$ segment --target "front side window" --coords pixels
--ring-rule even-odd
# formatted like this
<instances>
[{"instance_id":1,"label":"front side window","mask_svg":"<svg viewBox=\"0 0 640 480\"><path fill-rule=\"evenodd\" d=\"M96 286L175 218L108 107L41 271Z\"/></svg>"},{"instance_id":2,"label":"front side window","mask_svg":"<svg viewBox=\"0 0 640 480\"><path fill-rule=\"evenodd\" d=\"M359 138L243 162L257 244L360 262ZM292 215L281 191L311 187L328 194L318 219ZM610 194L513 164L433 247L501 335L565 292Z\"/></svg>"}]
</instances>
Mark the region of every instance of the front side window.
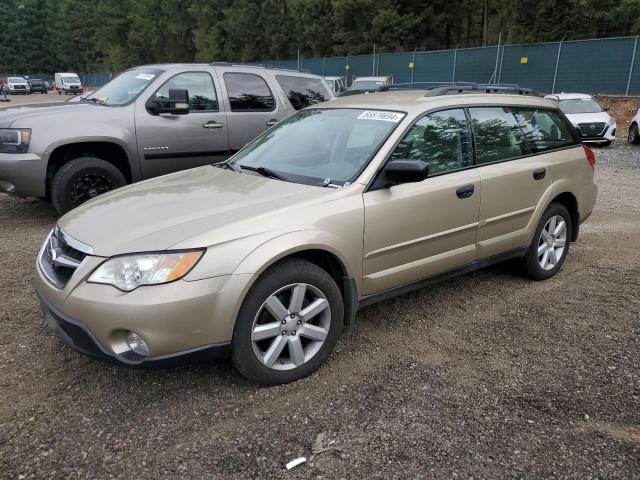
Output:
<instances>
[{"instance_id":1,"label":"front side window","mask_svg":"<svg viewBox=\"0 0 640 480\"><path fill-rule=\"evenodd\" d=\"M273 111L275 108L275 99L265 80L260 76L255 74L239 73L224 73L224 79L232 111Z\"/></svg>"},{"instance_id":2,"label":"front side window","mask_svg":"<svg viewBox=\"0 0 640 480\"><path fill-rule=\"evenodd\" d=\"M329 99L330 95L322 81L318 79L305 77L298 77L286 75L277 75L276 79L284 91L292 106L296 111L306 107Z\"/></svg>"},{"instance_id":3,"label":"front side window","mask_svg":"<svg viewBox=\"0 0 640 480\"><path fill-rule=\"evenodd\" d=\"M561 110L564 114L598 113L602 112L602 108L600 106L595 100L591 98L585 99L574 99L560 100L558 103Z\"/></svg>"},{"instance_id":4,"label":"front side window","mask_svg":"<svg viewBox=\"0 0 640 480\"><path fill-rule=\"evenodd\" d=\"M476 155L478 164L484 164L502 161L518 157L528 153L521 129L512 111L506 107L477 107L469 109L476 142Z\"/></svg>"},{"instance_id":5,"label":"front side window","mask_svg":"<svg viewBox=\"0 0 640 480\"><path fill-rule=\"evenodd\" d=\"M366 166L388 137L406 115L401 112L348 108L330 109L315 108L299 111L259 137L235 155L232 163L237 167L248 167L254 170L261 167L271 170L290 181L320 186L329 184L342 185L355 179Z\"/></svg>"},{"instance_id":6,"label":"front side window","mask_svg":"<svg viewBox=\"0 0 640 480\"><path fill-rule=\"evenodd\" d=\"M189 98L189 107L190 111L218 111L218 102L216 93L212 78L210 74L205 72L185 72L177 75L168 80L155 94L155 98L160 99L165 99L169 98L169 89L184 89L188 90Z\"/></svg>"},{"instance_id":7,"label":"front side window","mask_svg":"<svg viewBox=\"0 0 640 480\"><path fill-rule=\"evenodd\" d=\"M473 166L472 144L465 114L462 108L437 112L427 115L414 124L398 145L390 157L390 161L397 160L419 160L427 164L429 176L445 173Z\"/></svg>"},{"instance_id":8,"label":"front side window","mask_svg":"<svg viewBox=\"0 0 640 480\"><path fill-rule=\"evenodd\" d=\"M132 101L140 95L147 87L162 71L157 69L145 68L138 68L140 69L128 70L115 77L107 84L93 92L84 101L93 101L112 106L117 106L126 104Z\"/></svg>"},{"instance_id":9,"label":"front side window","mask_svg":"<svg viewBox=\"0 0 640 480\"><path fill-rule=\"evenodd\" d=\"M532 152L537 152L574 145L576 141L572 132L572 128L562 116L556 111L545 109L540 109L520 107L512 107L515 117L522 129L525 138Z\"/></svg>"}]
</instances>

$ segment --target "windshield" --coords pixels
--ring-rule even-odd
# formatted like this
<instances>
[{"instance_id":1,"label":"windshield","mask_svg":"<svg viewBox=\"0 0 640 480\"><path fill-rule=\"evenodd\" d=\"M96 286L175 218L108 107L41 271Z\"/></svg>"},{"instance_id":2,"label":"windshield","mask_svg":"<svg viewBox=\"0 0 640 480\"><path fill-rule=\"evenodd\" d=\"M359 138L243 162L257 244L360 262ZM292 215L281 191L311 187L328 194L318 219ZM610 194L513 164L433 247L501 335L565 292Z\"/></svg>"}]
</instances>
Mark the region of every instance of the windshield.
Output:
<instances>
[{"instance_id":1,"label":"windshield","mask_svg":"<svg viewBox=\"0 0 640 480\"><path fill-rule=\"evenodd\" d=\"M593 99L571 99L569 100L559 100L559 106L561 111L566 114L594 113L602 112L600 105Z\"/></svg>"},{"instance_id":2,"label":"windshield","mask_svg":"<svg viewBox=\"0 0 640 480\"><path fill-rule=\"evenodd\" d=\"M80 79L76 76L62 76L62 82L67 84L74 83L80 83Z\"/></svg>"},{"instance_id":3,"label":"windshield","mask_svg":"<svg viewBox=\"0 0 640 480\"><path fill-rule=\"evenodd\" d=\"M26 83L26 80L22 77L9 77L8 80L9 83Z\"/></svg>"},{"instance_id":4,"label":"windshield","mask_svg":"<svg viewBox=\"0 0 640 480\"><path fill-rule=\"evenodd\" d=\"M114 78L108 83L99 89L91 93L85 100L95 100L110 106L117 106L126 104L137 98L140 94L162 71L157 69L143 68L124 72Z\"/></svg>"},{"instance_id":5,"label":"windshield","mask_svg":"<svg viewBox=\"0 0 640 480\"><path fill-rule=\"evenodd\" d=\"M404 117L405 113L389 111L356 109L329 109L315 108L300 111L259 137L236 154L232 162L234 166L267 169L290 181L312 185L343 185L354 180L366 166L385 140Z\"/></svg>"},{"instance_id":6,"label":"windshield","mask_svg":"<svg viewBox=\"0 0 640 480\"><path fill-rule=\"evenodd\" d=\"M379 89L384 86L384 81L355 81L350 88L352 90L375 90Z\"/></svg>"}]
</instances>

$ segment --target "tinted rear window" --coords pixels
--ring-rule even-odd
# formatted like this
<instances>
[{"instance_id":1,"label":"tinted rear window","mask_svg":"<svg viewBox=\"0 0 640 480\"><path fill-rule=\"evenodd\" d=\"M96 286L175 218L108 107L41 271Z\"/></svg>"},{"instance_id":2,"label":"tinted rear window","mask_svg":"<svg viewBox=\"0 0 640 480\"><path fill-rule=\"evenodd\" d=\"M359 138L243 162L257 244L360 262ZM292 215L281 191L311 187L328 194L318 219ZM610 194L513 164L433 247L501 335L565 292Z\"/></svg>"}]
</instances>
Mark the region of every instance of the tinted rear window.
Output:
<instances>
[{"instance_id":1,"label":"tinted rear window","mask_svg":"<svg viewBox=\"0 0 640 480\"><path fill-rule=\"evenodd\" d=\"M255 74L239 73L224 73L224 79L227 90L232 111L271 111L275 109L275 100L265 80L260 76Z\"/></svg>"},{"instance_id":2,"label":"tinted rear window","mask_svg":"<svg viewBox=\"0 0 640 480\"><path fill-rule=\"evenodd\" d=\"M299 77L284 75L277 75L276 78L278 82L283 89L294 109L299 110L306 107L329 99L330 95L322 81L318 79L303 77Z\"/></svg>"},{"instance_id":3,"label":"tinted rear window","mask_svg":"<svg viewBox=\"0 0 640 480\"><path fill-rule=\"evenodd\" d=\"M476 152L477 164L493 163L521 156L528 153L523 133L512 111L506 107L478 107L469 109L476 142Z\"/></svg>"}]
</instances>

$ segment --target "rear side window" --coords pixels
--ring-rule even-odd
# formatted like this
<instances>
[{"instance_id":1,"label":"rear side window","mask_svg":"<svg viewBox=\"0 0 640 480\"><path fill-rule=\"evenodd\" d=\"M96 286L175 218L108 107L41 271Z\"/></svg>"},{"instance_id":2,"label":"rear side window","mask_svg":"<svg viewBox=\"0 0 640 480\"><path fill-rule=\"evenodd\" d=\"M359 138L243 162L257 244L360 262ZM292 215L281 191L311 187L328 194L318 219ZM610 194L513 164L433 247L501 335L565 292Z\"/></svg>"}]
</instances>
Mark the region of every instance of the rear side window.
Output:
<instances>
[{"instance_id":1,"label":"rear side window","mask_svg":"<svg viewBox=\"0 0 640 480\"><path fill-rule=\"evenodd\" d=\"M541 109L518 107L512 107L515 117L522 129L525 138L532 152L536 153L542 151L570 146L576 144L575 138L572 132L572 128L564 118L556 111L548 109Z\"/></svg>"},{"instance_id":2,"label":"rear side window","mask_svg":"<svg viewBox=\"0 0 640 480\"><path fill-rule=\"evenodd\" d=\"M224 79L227 90L232 111L273 111L275 108L275 100L265 80L260 76L255 74L239 73L224 73Z\"/></svg>"},{"instance_id":3,"label":"rear side window","mask_svg":"<svg viewBox=\"0 0 640 480\"><path fill-rule=\"evenodd\" d=\"M163 84L163 85L155 94L155 98L169 98L169 89L184 89L188 90L190 111L218 111L218 102L214 86L211 75L205 72L188 72L176 75Z\"/></svg>"},{"instance_id":4,"label":"rear side window","mask_svg":"<svg viewBox=\"0 0 640 480\"><path fill-rule=\"evenodd\" d=\"M530 153L525 142L523 133L518 122L510 109L505 107L477 107L469 109L476 142L476 155L478 164L484 164L502 161L514 158Z\"/></svg>"},{"instance_id":5,"label":"rear side window","mask_svg":"<svg viewBox=\"0 0 640 480\"><path fill-rule=\"evenodd\" d=\"M460 109L440 111L427 115L414 124L395 149L391 156L391 161L404 159L419 160L426 163L429 169L429 176L440 174L462 169L473 165L473 159L470 135L464 110Z\"/></svg>"},{"instance_id":6,"label":"rear side window","mask_svg":"<svg viewBox=\"0 0 640 480\"><path fill-rule=\"evenodd\" d=\"M331 96L321 80L312 78L290 76L286 75L277 75L276 79L284 91L292 106L296 111L311 105L328 100Z\"/></svg>"}]
</instances>

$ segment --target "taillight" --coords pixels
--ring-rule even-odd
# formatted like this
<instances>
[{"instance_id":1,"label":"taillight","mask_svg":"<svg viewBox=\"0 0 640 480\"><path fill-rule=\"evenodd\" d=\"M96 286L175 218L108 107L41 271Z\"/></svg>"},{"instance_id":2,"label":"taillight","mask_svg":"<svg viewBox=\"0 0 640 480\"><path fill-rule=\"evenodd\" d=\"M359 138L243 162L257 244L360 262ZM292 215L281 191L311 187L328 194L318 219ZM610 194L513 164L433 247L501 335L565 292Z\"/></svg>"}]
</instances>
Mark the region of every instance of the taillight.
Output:
<instances>
[{"instance_id":1,"label":"taillight","mask_svg":"<svg viewBox=\"0 0 640 480\"><path fill-rule=\"evenodd\" d=\"M583 146L585 153L586 157L592 168L596 168L595 167L596 160L594 152L587 146L583 144Z\"/></svg>"}]
</instances>

